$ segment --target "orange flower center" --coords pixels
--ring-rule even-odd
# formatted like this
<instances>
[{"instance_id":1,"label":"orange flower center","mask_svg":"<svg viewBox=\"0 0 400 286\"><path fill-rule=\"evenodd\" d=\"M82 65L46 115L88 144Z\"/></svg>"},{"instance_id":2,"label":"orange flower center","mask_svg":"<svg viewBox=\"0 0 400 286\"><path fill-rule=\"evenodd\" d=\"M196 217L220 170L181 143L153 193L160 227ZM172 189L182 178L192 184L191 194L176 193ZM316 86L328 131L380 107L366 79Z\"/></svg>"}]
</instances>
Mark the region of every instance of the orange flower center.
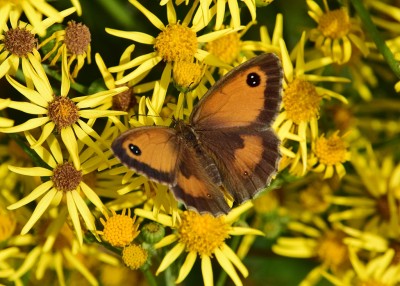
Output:
<instances>
[{"instance_id":1,"label":"orange flower center","mask_svg":"<svg viewBox=\"0 0 400 286\"><path fill-rule=\"evenodd\" d=\"M54 100L49 103L48 110L48 114L50 118L55 124L59 131L64 128L68 127L77 122L79 118L79 109L73 101L67 97L59 96L55 96Z\"/></svg>"},{"instance_id":2,"label":"orange flower center","mask_svg":"<svg viewBox=\"0 0 400 286\"><path fill-rule=\"evenodd\" d=\"M36 48L37 44L37 40L31 32L24 28L20 29L19 27L15 29L11 29L5 33L4 37L4 45L6 50L15 55L21 57L27 56L27 54L31 52Z\"/></svg>"},{"instance_id":3,"label":"orange flower center","mask_svg":"<svg viewBox=\"0 0 400 286\"><path fill-rule=\"evenodd\" d=\"M82 172L75 169L74 165L70 162L66 162L57 166L53 171L53 175L52 178L51 178L55 187L58 191L62 191L64 192L76 190L76 189L81 182L82 180Z\"/></svg>"},{"instance_id":4,"label":"orange flower center","mask_svg":"<svg viewBox=\"0 0 400 286\"><path fill-rule=\"evenodd\" d=\"M81 23L77 23L73 21L68 22L68 26L65 30L65 37L64 41L68 51L75 55L81 55L86 52L91 41L91 34L88 27Z\"/></svg>"}]
</instances>

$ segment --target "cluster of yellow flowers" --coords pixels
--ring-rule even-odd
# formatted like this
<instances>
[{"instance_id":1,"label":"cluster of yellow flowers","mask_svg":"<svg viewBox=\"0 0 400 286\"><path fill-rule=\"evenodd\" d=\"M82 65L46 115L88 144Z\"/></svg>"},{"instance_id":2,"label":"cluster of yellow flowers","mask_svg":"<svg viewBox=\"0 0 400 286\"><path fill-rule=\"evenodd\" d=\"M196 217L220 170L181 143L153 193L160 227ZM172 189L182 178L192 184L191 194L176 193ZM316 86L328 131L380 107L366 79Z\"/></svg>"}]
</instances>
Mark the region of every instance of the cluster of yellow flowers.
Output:
<instances>
[{"instance_id":1,"label":"cluster of yellow flowers","mask_svg":"<svg viewBox=\"0 0 400 286\"><path fill-rule=\"evenodd\" d=\"M44 0L22 0L18 1L0 1L0 201L0 285L126 285L148 285L199 284L197 275L202 277L204 285L224 285L228 277L237 285L319 285L400 285L400 190L400 122L400 101L396 93L400 93L400 9L395 6L396 1L362 0L338 1L224 0L100 1L86 12L78 0L60 1L68 10L57 9ZM173 118L188 120L194 105L216 81L232 68L261 53L275 53L281 60L283 71L282 105L273 127L281 141L282 158L278 172L270 187L256 198L232 209L228 214L217 217L183 209L167 188L131 171L114 158L110 147L115 138L128 129L146 125L170 125ZM86 13L94 15L101 5L108 7L109 14L128 21L131 26L127 31L102 26L95 34L104 33L98 45L111 45L122 38L135 42L118 55L119 63L108 68L106 54L95 53L96 71L103 84L88 84L86 80L95 40L91 25L85 23ZM301 259L286 259L276 263L282 256Z\"/></svg>"}]
</instances>

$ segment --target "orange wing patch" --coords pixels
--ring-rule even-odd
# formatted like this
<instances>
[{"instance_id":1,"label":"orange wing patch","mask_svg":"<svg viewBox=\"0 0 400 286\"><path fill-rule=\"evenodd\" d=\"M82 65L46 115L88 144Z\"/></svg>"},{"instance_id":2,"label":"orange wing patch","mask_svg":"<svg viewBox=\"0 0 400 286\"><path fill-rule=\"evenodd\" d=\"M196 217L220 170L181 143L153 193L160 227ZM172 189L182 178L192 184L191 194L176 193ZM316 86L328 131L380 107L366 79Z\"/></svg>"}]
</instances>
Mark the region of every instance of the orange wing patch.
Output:
<instances>
[{"instance_id":1,"label":"orange wing patch","mask_svg":"<svg viewBox=\"0 0 400 286\"><path fill-rule=\"evenodd\" d=\"M278 112L281 99L282 79L282 71L279 60L275 55L269 54L265 54L252 59L228 73L223 79L214 85L202 99L196 107L192 114L191 120L191 124L197 130L214 130L222 128L241 127L264 128L269 126Z\"/></svg>"},{"instance_id":2,"label":"orange wing patch","mask_svg":"<svg viewBox=\"0 0 400 286\"><path fill-rule=\"evenodd\" d=\"M176 166L181 146L178 142L175 131L173 129L162 127L143 127L130 130L124 133L113 142L112 147L113 152L120 160L127 167L147 176L155 181L165 183L172 186L176 180Z\"/></svg>"},{"instance_id":3,"label":"orange wing patch","mask_svg":"<svg viewBox=\"0 0 400 286\"><path fill-rule=\"evenodd\" d=\"M243 139L243 148L234 150L234 157L239 159L233 162L234 168L238 171L236 172L245 176L249 176L254 170L257 165L261 162L264 149L262 137L248 134L243 134L239 136Z\"/></svg>"}]
</instances>

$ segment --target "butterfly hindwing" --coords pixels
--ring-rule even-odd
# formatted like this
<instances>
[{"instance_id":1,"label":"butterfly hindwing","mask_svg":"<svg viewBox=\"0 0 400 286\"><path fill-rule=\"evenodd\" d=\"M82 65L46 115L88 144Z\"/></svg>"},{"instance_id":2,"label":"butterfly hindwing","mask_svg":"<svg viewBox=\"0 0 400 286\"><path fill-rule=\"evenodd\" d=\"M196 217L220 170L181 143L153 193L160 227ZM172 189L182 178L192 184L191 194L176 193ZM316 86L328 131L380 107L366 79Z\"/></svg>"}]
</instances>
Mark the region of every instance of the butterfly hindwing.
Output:
<instances>
[{"instance_id":1,"label":"butterfly hindwing","mask_svg":"<svg viewBox=\"0 0 400 286\"><path fill-rule=\"evenodd\" d=\"M220 130L199 132L202 144L216 163L219 170L222 182L226 189L232 196L235 202L239 204L253 197L267 185L268 185L272 177L276 172L280 158L279 145L279 141L271 128L259 131L255 130L240 128L231 128Z\"/></svg>"},{"instance_id":2,"label":"butterfly hindwing","mask_svg":"<svg viewBox=\"0 0 400 286\"><path fill-rule=\"evenodd\" d=\"M179 162L177 176L177 183L172 189L176 198L182 201L190 209L196 209L199 213L209 212L216 215L227 213L230 209L227 203L226 203L223 190L220 188L221 184L220 174L214 163L210 158L206 156L204 151L191 148L183 148L181 155L181 161Z\"/></svg>"}]
</instances>

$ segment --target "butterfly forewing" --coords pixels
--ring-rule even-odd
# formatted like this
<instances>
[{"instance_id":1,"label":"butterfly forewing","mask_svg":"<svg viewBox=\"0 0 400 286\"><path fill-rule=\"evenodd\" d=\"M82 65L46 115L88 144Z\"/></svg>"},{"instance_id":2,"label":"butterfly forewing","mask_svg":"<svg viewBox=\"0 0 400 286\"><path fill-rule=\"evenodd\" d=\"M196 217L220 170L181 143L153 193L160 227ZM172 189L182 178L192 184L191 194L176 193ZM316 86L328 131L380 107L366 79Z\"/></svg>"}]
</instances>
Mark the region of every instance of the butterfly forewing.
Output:
<instances>
[{"instance_id":1,"label":"butterfly forewing","mask_svg":"<svg viewBox=\"0 0 400 286\"><path fill-rule=\"evenodd\" d=\"M153 180L170 186L176 198L184 203L188 208L197 210L200 212L210 212L216 215L229 212L229 207L225 200L223 191L220 189L221 181L218 170L210 157L205 156L203 151L195 148L198 143L187 139L186 134L177 133L173 128L157 127L141 127L126 132L116 139L111 146L114 153L124 165L133 170L148 177ZM190 129L187 127L185 132Z\"/></svg>"},{"instance_id":2,"label":"butterfly forewing","mask_svg":"<svg viewBox=\"0 0 400 286\"><path fill-rule=\"evenodd\" d=\"M129 168L158 182L170 185L174 185L176 180L176 169L181 146L177 137L174 129L163 127L140 127L128 131L124 133L113 142L112 149L116 157L125 165Z\"/></svg>"},{"instance_id":3,"label":"butterfly forewing","mask_svg":"<svg viewBox=\"0 0 400 286\"><path fill-rule=\"evenodd\" d=\"M281 99L282 71L279 59L273 54L263 54L246 62L228 73L225 77L214 85L201 100L194 110L191 116L191 123L196 130L203 130L236 127L251 127L256 129L268 127L274 119L279 109Z\"/></svg>"}]
</instances>

